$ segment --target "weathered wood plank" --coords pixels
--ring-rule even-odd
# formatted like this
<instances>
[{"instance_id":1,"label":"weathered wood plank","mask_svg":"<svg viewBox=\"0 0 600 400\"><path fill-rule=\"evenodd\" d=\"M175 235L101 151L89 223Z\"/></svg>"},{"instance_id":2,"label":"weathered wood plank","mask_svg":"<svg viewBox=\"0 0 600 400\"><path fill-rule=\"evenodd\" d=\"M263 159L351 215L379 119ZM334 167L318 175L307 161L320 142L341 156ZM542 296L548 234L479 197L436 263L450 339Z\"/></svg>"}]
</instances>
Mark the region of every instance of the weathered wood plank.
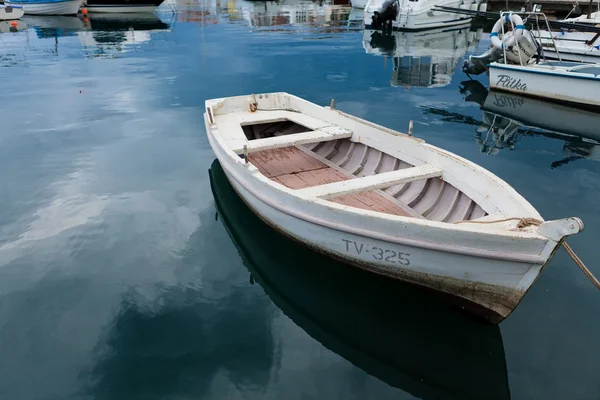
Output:
<instances>
[{"instance_id":1,"label":"weathered wood plank","mask_svg":"<svg viewBox=\"0 0 600 400\"><path fill-rule=\"evenodd\" d=\"M288 188L297 190L355 179L344 172L331 167L298 148L294 147L281 149L266 150L250 155L249 159L259 170L264 175ZM331 201L341 204L362 209L386 213L394 215L411 216L408 212L393 201L387 198L377 191L371 191L339 197Z\"/></svg>"},{"instance_id":2,"label":"weathered wood plank","mask_svg":"<svg viewBox=\"0 0 600 400\"><path fill-rule=\"evenodd\" d=\"M301 172L325 167L322 163L297 149L293 147L292 148L272 149L274 150L264 151L249 155L249 162L256 166L262 174L270 178L276 177L281 175Z\"/></svg>"},{"instance_id":3,"label":"weathered wood plank","mask_svg":"<svg viewBox=\"0 0 600 400\"><path fill-rule=\"evenodd\" d=\"M421 166L388 172L375 175L317 186L300 190L300 194L307 196L312 196L324 199L329 199L335 197L383 188L397 184L432 178L441 176L442 171L436 167L426 164Z\"/></svg>"}]
</instances>

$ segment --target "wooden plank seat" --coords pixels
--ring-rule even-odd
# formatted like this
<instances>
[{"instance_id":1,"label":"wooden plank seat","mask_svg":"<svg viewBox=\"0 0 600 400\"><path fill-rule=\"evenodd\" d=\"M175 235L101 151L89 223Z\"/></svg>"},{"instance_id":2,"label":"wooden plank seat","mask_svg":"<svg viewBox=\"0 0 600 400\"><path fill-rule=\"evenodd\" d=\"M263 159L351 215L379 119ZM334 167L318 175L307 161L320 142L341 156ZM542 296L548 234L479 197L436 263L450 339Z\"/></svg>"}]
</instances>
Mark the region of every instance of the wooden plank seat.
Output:
<instances>
[{"instance_id":1,"label":"wooden plank seat","mask_svg":"<svg viewBox=\"0 0 600 400\"><path fill-rule=\"evenodd\" d=\"M344 195L352 194L384 188L400 184L442 176L442 172L440 169L428 164L424 165L382 173L358 178L314 186L299 190L300 195L325 199L329 199Z\"/></svg>"},{"instance_id":2,"label":"wooden plank seat","mask_svg":"<svg viewBox=\"0 0 600 400\"><path fill-rule=\"evenodd\" d=\"M291 189L298 190L335 182L346 181L356 179L348 174L327 165L304 151L296 147L286 147L277 149L265 150L248 155L249 162L256 166L263 175L272 180ZM376 190L365 192L340 196L330 200L337 203L353 207L396 215L415 217L414 212L407 211L405 207Z\"/></svg>"},{"instance_id":3,"label":"wooden plank seat","mask_svg":"<svg viewBox=\"0 0 600 400\"><path fill-rule=\"evenodd\" d=\"M238 142L236 146L232 150L238 154L244 154L245 150L249 154L266 150L290 147L305 144L329 141L348 138L352 137L352 132L343 128L334 125L330 125L313 131L277 136L261 139L256 139L243 142L245 143ZM246 144L246 149L243 148Z\"/></svg>"}]
</instances>

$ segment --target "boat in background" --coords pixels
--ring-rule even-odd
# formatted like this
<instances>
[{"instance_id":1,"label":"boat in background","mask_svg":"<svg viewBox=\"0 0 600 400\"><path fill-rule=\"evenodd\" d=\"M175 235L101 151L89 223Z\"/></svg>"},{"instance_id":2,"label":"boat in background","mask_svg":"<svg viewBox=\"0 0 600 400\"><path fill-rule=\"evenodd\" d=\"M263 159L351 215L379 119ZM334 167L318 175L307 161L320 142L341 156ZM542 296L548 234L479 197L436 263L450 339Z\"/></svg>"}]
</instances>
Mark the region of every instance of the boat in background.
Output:
<instances>
[{"instance_id":1,"label":"boat in background","mask_svg":"<svg viewBox=\"0 0 600 400\"><path fill-rule=\"evenodd\" d=\"M24 14L24 10L22 6L14 4L8 4L10 5L0 3L0 21L8 21L17 20L21 18Z\"/></svg>"},{"instance_id":2,"label":"boat in background","mask_svg":"<svg viewBox=\"0 0 600 400\"><path fill-rule=\"evenodd\" d=\"M294 323L332 352L336 353L367 373L390 385L421 399L510 400L510 394L502 335L498 326L482 323L433 293L410 285L392 281L334 261L324 255L314 252L282 235L259 219L237 194L219 163L216 159L209 169L210 183L218 215L250 274L250 282L258 284L281 311Z\"/></svg>"},{"instance_id":3,"label":"boat in background","mask_svg":"<svg viewBox=\"0 0 600 400\"><path fill-rule=\"evenodd\" d=\"M568 31L555 32L544 30L539 32L535 32L534 36L539 39L543 49L543 57L549 59L559 59L563 61L568 61L590 63L598 63L600 60L600 34L590 32Z\"/></svg>"},{"instance_id":4,"label":"boat in background","mask_svg":"<svg viewBox=\"0 0 600 400\"><path fill-rule=\"evenodd\" d=\"M364 25L365 29L417 30L423 30L463 24L472 20L472 16L437 9L436 7L446 7L470 10L474 9L484 11L487 7L487 3L482 0L397 0L391 3L387 0L369 0L364 10ZM390 25L386 25L389 17Z\"/></svg>"},{"instance_id":5,"label":"boat in background","mask_svg":"<svg viewBox=\"0 0 600 400\"><path fill-rule=\"evenodd\" d=\"M466 52L474 50L477 46L482 34L481 28L475 31L470 29L470 23L468 22L463 25L450 28L440 28L419 32L396 32L388 33L377 30L363 30L363 47L367 53L376 55L392 57L393 69L391 81L391 86L404 87L442 87L450 84L452 76L458 64Z\"/></svg>"},{"instance_id":6,"label":"boat in background","mask_svg":"<svg viewBox=\"0 0 600 400\"><path fill-rule=\"evenodd\" d=\"M163 0L85 0L88 13L151 13L165 1Z\"/></svg>"},{"instance_id":7,"label":"boat in background","mask_svg":"<svg viewBox=\"0 0 600 400\"><path fill-rule=\"evenodd\" d=\"M23 6L24 12L27 15L77 15L82 4L82 0L18 0L18 2L4 2L6 4Z\"/></svg>"},{"instance_id":8,"label":"boat in background","mask_svg":"<svg viewBox=\"0 0 600 400\"><path fill-rule=\"evenodd\" d=\"M589 14L583 14L577 17L566 18L559 21L570 23L595 25L600 24L600 1L598 4L598 11L594 12L590 12Z\"/></svg>"},{"instance_id":9,"label":"boat in background","mask_svg":"<svg viewBox=\"0 0 600 400\"><path fill-rule=\"evenodd\" d=\"M535 208L505 182L480 166L414 137L391 130L329 107L322 107L286 93L268 93L207 100L204 115L208 140L234 188L255 212L276 229L316 250L370 271L446 293L464 306L497 324L514 310L566 236L580 232L584 225L577 217L545 222Z\"/></svg>"},{"instance_id":10,"label":"boat in background","mask_svg":"<svg viewBox=\"0 0 600 400\"><path fill-rule=\"evenodd\" d=\"M482 55L470 57L463 67L463 71L468 75L477 75L489 70L491 89L547 99L552 101L583 105L593 107L600 107L600 64L592 64L563 61L557 45L553 46L558 61L548 61L544 59L541 45L535 35L527 29L522 18L515 12L502 12L500 18L493 27L490 35L492 46ZM528 18L536 17L545 21L544 26L550 27L548 20L544 13L535 12L526 14ZM513 28L505 32L505 24L510 24Z\"/></svg>"}]
</instances>

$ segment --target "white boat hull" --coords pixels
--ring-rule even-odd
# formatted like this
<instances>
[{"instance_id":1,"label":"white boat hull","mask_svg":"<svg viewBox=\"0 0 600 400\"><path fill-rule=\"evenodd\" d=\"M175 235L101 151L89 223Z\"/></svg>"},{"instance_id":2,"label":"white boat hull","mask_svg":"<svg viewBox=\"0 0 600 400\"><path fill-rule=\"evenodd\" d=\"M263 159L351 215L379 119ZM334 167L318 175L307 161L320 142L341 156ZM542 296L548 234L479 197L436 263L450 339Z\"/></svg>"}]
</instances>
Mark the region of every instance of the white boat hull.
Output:
<instances>
[{"instance_id":1,"label":"white boat hull","mask_svg":"<svg viewBox=\"0 0 600 400\"><path fill-rule=\"evenodd\" d=\"M77 14L82 4L82 0L69 0L67 1L60 1L43 3L31 2L23 2L24 13L28 15L73 15Z\"/></svg>"},{"instance_id":2,"label":"white boat hull","mask_svg":"<svg viewBox=\"0 0 600 400\"><path fill-rule=\"evenodd\" d=\"M154 5L130 6L101 5L89 6L89 5L85 7L89 13L152 13L158 7Z\"/></svg>"},{"instance_id":3,"label":"white boat hull","mask_svg":"<svg viewBox=\"0 0 600 400\"><path fill-rule=\"evenodd\" d=\"M538 264L528 264L487 259L457 254L451 254L403 245L402 246L373 238L337 230L313 224L277 210L266 204L250 192L247 187L231 175L226 173L230 182L240 196L257 215L274 228L311 248L370 271L446 293L464 301L464 306L471 307L493 321L501 320L516 307L544 266Z\"/></svg>"},{"instance_id":4,"label":"white boat hull","mask_svg":"<svg viewBox=\"0 0 600 400\"><path fill-rule=\"evenodd\" d=\"M463 24L471 21L471 17L459 14L440 11L434 11L433 7L437 5L442 6L458 8L461 6L461 0L439 1L427 1L423 0L415 6L410 2L406 0L402 2L398 16L392 23L392 28L399 30L424 30L442 27L448 27ZM377 0L370 0L365 7L364 18L364 25L367 29L372 28L372 18L375 11L379 10L381 1Z\"/></svg>"},{"instance_id":5,"label":"white boat hull","mask_svg":"<svg viewBox=\"0 0 600 400\"><path fill-rule=\"evenodd\" d=\"M489 69L490 87L497 90L548 99L555 101L592 106L600 106L600 78L589 74L571 74L561 70L555 70L533 66L522 66L491 63Z\"/></svg>"},{"instance_id":6,"label":"white boat hull","mask_svg":"<svg viewBox=\"0 0 600 400\"><path fill-rule=\"evenodd\" d=\"M24 9L20 6L0 6L0 21L4 21L15 20L20 19L24 14Z\"/></svg>"}]
</instances>

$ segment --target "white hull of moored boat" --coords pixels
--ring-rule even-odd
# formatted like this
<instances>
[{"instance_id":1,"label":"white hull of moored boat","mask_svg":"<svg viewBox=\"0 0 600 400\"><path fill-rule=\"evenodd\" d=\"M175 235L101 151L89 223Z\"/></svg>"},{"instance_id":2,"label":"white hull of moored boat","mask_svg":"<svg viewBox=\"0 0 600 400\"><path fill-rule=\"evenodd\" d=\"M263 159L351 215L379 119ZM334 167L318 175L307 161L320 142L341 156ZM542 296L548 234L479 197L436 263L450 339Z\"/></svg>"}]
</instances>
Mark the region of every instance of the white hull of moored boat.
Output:
<instances>
[{"instance_id":1,"label":"white hull of moored boat","mask_svg":"<svg viewBox=\"0 0 600 400\"><path fill-rule=\"evenodd\" d=\"M592 106L600 106L600 78L595 74L600 74L600 65L558 62L552 62L523 66L492 63L489 68L490 88L530 96L548 99L555 101Z\"/></svg>"},{"instance_id":2,"label":"white hull of moored boat","mask_svg":"<svg viewBox=\"0 0 600 400\"><path fill-rule=\"evenodd\" d=\"M24 1L22 3L25 14L30 15L73 15L77 14L82 4L82 0L69 0L65 1L41 2Z\"/></svg>"},{"instance_id":3,"label":"white hull of moored boat","mask_svg":"<svg viewBox=\"0 0 600 400\"><path fill-rule=\"evenodd\" d=\"M23 7L14 5L8 6L0 5L0 21L7 21L20 19L24 14Z\"/></svg>"},{"instance_id":4,"label":"white hull of moored boat","mask_svg":"<svg viewBox=\"0 0 600 400\"><path fill-rule=\"evenodd\" d=\"M543 222L536 210L504 182L482 168L464 159L415 139L331 109L323 108L284 93L275 93L248 98L244 96L206 101L205 121L208 139L231 184L250 207L263 219L278 230L315 249L368 270L449 294L496 322L506 317L517 305L555 251L562 237L580 231L583 227L578 219ZM503 219L517 217L540 220L540 227L517 226L516 222ZM269 124L282 124L289 128L278 126L271 136Z\"/></svg>"},{"instance_id":5,"label":"white hull of moored boat","mask_svg":"<svg viewBox=\"0 0 600 400\"><path fill-rule=\"evenodd\" d=\"M332 228L309 222L305 219L295 217L277 209L265 202L263 196L257 197L248 182L238 181L233 174L227 174L230 183L253 211L275 229L314 249L367 270L459 297L467 303L491 311L483 316L493 320L500 320L516 307L543 268L543 264L503 261L460 254L450 254L375 238L368 234L363 235L338 228Z\"/></svg>"},{"instance_id":6,"label":"white hull of moored boat","mask_svg":"<svg viewBox=\"0 0 600 400\"><path fill-rule=\"evenodd\" d=\"M462 0L422 0L416 1L400 0L400 5L398 17L392 22L392 28L400 30L424 30L443 27L448 27L463 24L471 21L471 17L459 14L442 11L433 9L436 6L440 6L469 9L472 3L467 7ZM372 18L375 12L379 10L383 2L382 0L369 0L365 7L364 16L364 26L369 30L372 26Z\"/></svg>"}]
</instances>

